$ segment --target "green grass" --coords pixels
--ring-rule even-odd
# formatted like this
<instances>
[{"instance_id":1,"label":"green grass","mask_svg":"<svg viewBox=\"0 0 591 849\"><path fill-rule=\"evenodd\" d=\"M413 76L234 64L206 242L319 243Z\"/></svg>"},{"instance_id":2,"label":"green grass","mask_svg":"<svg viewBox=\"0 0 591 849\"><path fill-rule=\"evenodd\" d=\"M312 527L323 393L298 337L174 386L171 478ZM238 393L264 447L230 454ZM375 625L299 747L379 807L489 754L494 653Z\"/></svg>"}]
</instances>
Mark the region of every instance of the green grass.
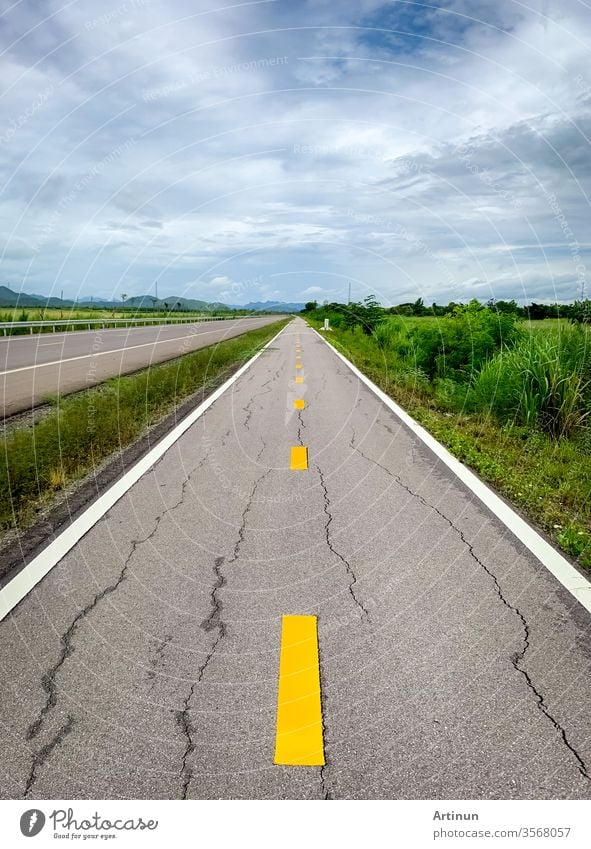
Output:
<instances>
[{"instance_id":1,"label":"green grass","mask_svg":"<svg viewBox=\"0 0 591 849\"><path fill-rule=\"evenodd\" d=\"M404 408L456 456L520 508L582 566L591 570L591 431L588 420L591 403L591 339L588 331L557 320L533 323L545 326L531 332L529 323L521 322L507 340L491 342L485 325L475 325L454 343L454 329L446 327L443 319L396 318L392 328L378 329L374 336L335 327L327 339ZM444 339L445 357L439 342ZM425 336L415 330L425 327ZM437 338L437 326L444 335Z\"/></svg>"},{"instance_id":2,"label":"green grass","mask_svg":"<svg viewBox=\"0 0 591 849\"><path fill-rule=\"evenodd\" d=\"M501 421L512 421L546 430L556 439L567 438L577 435L585 425L589 414L591 398L591 346L588 332L579 326L526 335L514 345L498 353L483 364L474 376L466 396L466 402L472 409L491 412Z\"/></svg>"},{"instance_id":3,"label":"green grass","mask_svg":"<svg viewBox=\"0 0 591 849\"><path fill-rule=\"evenodd\" d=\"M4 440L4 455L0 470L0 531L25 527L33 522L39 507L48 505L61 489L83 476L111 454L138 439L147 428L161 418L185 398L199 391L206 391L231 370L247 360L281 329L288 321L282 320L265 327L186 355L172 362L156 366L133 375L113 379L97 388L56 400L51 410L34 425L21 427L7 433Z\"/></svg>"},{"instance_id":4,"label":"green grass","mask_svg":"<svg viewBox=\"0 0 591 849\"><path fill-rule=\"evenodd\" d=\"M528 330L529 328L532 332L554 330L561 328L567 328L572 325L569 320L564 318L548 318L546 319L527 321Z\"/></svg>"}]
</instances>

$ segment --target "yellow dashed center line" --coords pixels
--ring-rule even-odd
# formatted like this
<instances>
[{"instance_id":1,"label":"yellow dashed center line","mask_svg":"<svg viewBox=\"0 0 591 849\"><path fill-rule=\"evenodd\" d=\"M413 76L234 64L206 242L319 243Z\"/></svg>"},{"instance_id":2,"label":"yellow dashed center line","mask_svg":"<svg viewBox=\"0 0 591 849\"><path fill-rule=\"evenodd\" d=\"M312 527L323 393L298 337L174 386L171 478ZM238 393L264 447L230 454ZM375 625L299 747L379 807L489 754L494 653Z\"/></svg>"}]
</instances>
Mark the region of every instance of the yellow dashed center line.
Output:
<instances>
[{"instance_id":1,"label":"yellow dashed center line","mask_svg":"<svg viewBox=\"0 0 591 849\"><path fill-rule=\"evenodd\" d=\"M295 399L294 402L294 408L297 409L304 409L305 405L305 401L302 399Z\"/></svg>"},{"instance_id":2,"label":"yellow dashed center line","mask_svg":"<svg viewBox=\"0 0 591 849\"><path fill-rule=\"evenodd\" d=\"M302 383L304 382L304 378L302 377L296 377L295 380L296 383Z\"/></svg>"},{"instance_id":3,"label":"yellow dashed center line","mask_svg":"<svg viewBox=\"0 0 591 849\"><path fill-rule=\"evenodd\" d=\"M303 446L294 446L291 448L290 467L291 470L308 470L308 461L307 448Z\"/></svg>"},{"instance_id":4,"label":"yellow dashed center line","mask_svg":"<svg viewBox=\"0 0 591 849\"><path fill-rule=\"evenodd\" d=\"M274 763L280 765L321 766L325 764L323 738L317 626L317 620L315 616L287 615L282 617L282 632L281 641L275 754Z\"/></svg>"},{"instance_id":5,"label":"yellow dashed center line","mask_svg":"<svg viewBox=\"0 0 591 849\"><path fill-rule=\"evenodd\" d=\"M302 367L302 365L300 364L296 364L296 369L301 369Z\"/></svg>"}]
</instances>

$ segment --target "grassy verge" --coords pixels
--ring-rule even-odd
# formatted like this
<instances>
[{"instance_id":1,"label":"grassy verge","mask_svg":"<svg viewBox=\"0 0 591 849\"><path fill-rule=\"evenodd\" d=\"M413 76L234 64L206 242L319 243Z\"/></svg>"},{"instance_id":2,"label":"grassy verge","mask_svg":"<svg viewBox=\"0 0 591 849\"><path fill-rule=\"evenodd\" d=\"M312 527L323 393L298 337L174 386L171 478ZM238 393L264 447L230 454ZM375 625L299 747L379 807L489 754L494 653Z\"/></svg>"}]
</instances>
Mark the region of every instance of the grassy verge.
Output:
<instances>
[{"instance_id":1,"label":"grassy verge","mask_svg":"<svg viewBox=\"0 0 591 849\"><path fill-rule=\"evenodd\" d=\"M94 389L60 399L53 410L32 426L13 430L4 438L4 456L0 468L0 532L28 526L34 521L39 508L48 505L63 488L82 477L116 451L125 447L140 437L145 430L177 406L179 402L199 391L205 392L223 377L248 359L277 333L288 321L283 320L234 338L183 356L175 361L152 367L136 374L113 379Z\"/></svg>"},{"instance_id":2,"label":"grassy verge","mask_svg":"<svg viewBox=\"0 0 591 849\"><path fill-rule=\"evenodd\" d=\"M531 425L500 421L492 413L457 411L452 404L445 404L443 395L435 393L422 374L401 370L395 360L380 348L373 337L341 329L335 329L327 335L328 340L441 442L452 454L472 468L546 531L560 547L583 567L591 570L591 477L590 473L591 443L588 430L580 430L570 438L557 439L544 430ZM310 324L319 328L321 322L310 320Z\"/></svg>"}]
</instances>

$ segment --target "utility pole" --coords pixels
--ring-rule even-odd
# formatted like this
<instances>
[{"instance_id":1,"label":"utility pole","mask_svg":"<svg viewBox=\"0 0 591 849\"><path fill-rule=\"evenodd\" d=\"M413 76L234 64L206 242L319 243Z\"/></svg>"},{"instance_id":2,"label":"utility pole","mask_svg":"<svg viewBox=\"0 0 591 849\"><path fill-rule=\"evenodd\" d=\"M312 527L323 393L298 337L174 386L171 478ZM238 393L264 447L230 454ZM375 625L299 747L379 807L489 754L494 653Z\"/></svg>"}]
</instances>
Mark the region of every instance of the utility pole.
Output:
<instances>
[{"instance_id":1,"label":"utility pole","mask_svg":"<svg viewBox=\"0 0 591 849\"><path fill-rule=\"evenodd\" d=\"M156 278L155 285L155 295L157 301L158 299L158 281Z\"/></svg>"},{"instance_id":2,"label":"utility pole","mask_svg":"<svg viewBox=\"0 0 591 849\"><path fill-rule=\"evenodd\" d=\"M351 302L351 283L349 280L348 289L348 302L346 303L350 304Z\"/></svg>"}]
</instances>

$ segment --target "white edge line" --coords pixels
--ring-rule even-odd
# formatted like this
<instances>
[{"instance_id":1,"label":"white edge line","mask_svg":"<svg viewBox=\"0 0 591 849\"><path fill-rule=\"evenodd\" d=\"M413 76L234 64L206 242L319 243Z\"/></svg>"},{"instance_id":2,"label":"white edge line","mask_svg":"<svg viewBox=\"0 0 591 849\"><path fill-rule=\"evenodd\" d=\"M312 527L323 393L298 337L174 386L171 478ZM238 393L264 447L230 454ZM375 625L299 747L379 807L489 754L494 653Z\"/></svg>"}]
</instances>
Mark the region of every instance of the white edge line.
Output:
<instances>
[{"instance_id":1,"label":"white edge line","mask_svg":"<svg viewBox=\"0 0 591 849\"><path fill-rule=\"evenodd\" d=\"M591 614L591 583L532 527L470 470L458 460L440 443L321 335L315 328L311 328L314 332L383 403L425 444L531 552L548 570L574 597Z\"/></svg>"},{"instance_id":2,"label":"white edge line","mask_svg":"<svg viewBox=\"0 0 591 849\"><path fill-rule=\"evenodd\" d=\"M215 401L235 383L270 345L275 341L285 328L282 328L279 332L204 401L165 436L142 458L68 526L62 533L34 558L11 580L0 591L0 622L4 619L7 615L76 544L116 503L178 440L206 411Z\"/></svg>"}]
</instances>

